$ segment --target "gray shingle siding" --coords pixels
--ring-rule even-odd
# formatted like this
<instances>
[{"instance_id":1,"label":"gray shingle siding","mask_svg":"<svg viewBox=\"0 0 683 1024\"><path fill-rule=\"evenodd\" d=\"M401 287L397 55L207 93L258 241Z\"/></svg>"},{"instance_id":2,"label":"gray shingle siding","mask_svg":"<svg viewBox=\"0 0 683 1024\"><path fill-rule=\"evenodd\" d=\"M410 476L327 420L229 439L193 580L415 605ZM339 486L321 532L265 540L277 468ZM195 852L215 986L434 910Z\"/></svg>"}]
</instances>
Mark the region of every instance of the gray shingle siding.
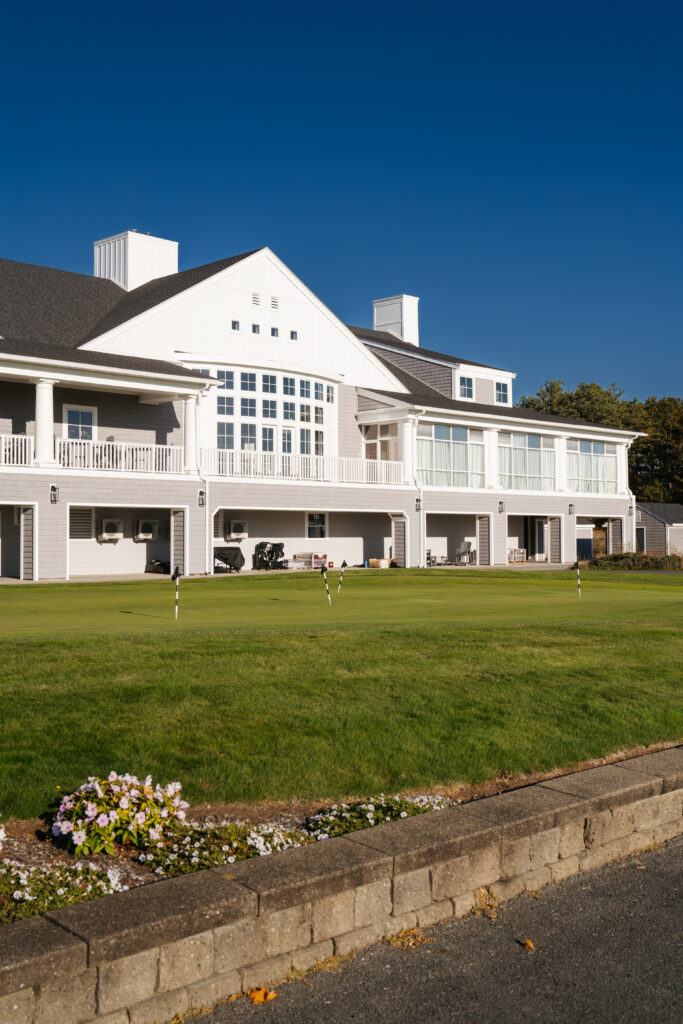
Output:
<instances>
[{"instance_id":1,"label":"gray shingle siding","mask_svg":"<svg viewBox=\"0 0 683 1024\"><path fill-rule=\"evenodd\" d=\"M454 397L452 384L453 374L453 368L432 362L401 352L385 350L378 351L384 361L392 364L410 374L449 399Z\"/></svg>"},{"instance_id":2,"label":"gray shingle siding","mask_svg":"<svg viewBox=\"0 0 683 1024\"><path fill-rule=\"evenodd\" d=\"M495 389L493 381L485 378L475 378L475 392L474 396L477 403L495 405Z\"/></svg>"},{"instance_id":3,"label":"gray shingle siding","mask_svg":"<svg viewBox=\"0 0 683 1024\"><path fill-rule=\"evenodd\" d=\"M640 514L640 520L637 519L636 527L645 527L645 553L662 556L666 554L666 525L644 509L638 508L636 517Z\"/></svg>"},{"instance_id":4,"label":"gray shingle siding","mask_svg":"<svg viewBox=\"0 0 683 1024\"><path fill-rule=\"evenodd\" d=\"M89 391L56 387L54 391L54 433L56 437L63 437L63 405L95 406L97 410L97 440L104 440L113 435L116 441L179 445L183 444L182 401L162 403L158 405L141 405L136 396L103 391ZM28 384L0 381L0 433L35 436L35 386Z\"/></svg>"},{"instance_id":5,"label":"gray shingle siding","mask_svg":"<svg viewBox=\"0 0 683 1024\"><path fill-rule=\"evenodd\" d=\"M353 458L359 458L362 454L362 438L360 429L355 417L357 411L360 407L360 399L354 387L340 383L338 387L338 453L340 457Z\"/></svg>"}]
</instances>

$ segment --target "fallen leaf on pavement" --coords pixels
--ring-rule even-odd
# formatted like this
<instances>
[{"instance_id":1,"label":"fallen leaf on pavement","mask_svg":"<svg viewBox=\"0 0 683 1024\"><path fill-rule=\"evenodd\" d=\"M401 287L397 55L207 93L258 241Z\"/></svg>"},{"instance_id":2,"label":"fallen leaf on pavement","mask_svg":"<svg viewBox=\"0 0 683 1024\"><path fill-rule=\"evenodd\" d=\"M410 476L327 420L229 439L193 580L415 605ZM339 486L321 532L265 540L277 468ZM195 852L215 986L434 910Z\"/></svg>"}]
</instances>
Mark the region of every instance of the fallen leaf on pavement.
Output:
<instances>
[{"instance_id":1,"label":"fallen leaf on pavement","mask_svg":"<svg viewBox=\"0 0 683 1024\"><path fill-rule=\"evenodd\" d=\"M253 1004L260 1004L271 1000L277 997L277 992L262 987L260 988L256 988L249 991L248 996Z\"/></svg>"},{"instance_id":2,"label":"fallen leaf on pavement","mask_svg":"<svg viewBox=\"0 0 683 1024\"><path fill-rule=\"evenodd\" d=\"M534 951L535 949L534 942L533 944L532 940L527 938L523 944L523 948L528 951Z\"/></svg>"}]
</instances>

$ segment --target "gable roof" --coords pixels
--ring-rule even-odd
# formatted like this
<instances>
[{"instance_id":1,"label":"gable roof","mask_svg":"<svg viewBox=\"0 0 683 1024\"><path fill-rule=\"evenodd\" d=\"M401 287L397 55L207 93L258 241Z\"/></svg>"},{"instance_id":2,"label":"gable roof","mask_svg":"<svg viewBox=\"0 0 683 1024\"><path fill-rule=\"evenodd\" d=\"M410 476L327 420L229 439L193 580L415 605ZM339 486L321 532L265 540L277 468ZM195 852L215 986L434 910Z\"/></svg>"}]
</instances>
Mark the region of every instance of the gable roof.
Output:
<instances>
[{"instance_id":1,"label":"gable roof","mask_svg":"<svg viewBox=\"0 0 683 1024\"><path fill-rule=\"evenodd\" d=\"M675 503L649 503L636 501L637 506L668 525L683 525L683 505Z\"/></svg>"},{"instance_id":2,"label":"gable roof","mask_svg":"<svg viewBox=\"0 0 683 1024\"><path fill-rule=\"evenodd\" d=\"M108 332L150 309L249 257L260 250L256 249L248 252L152 280L129 292L124 292L119 302L102 317L82 339L82 344Z\"/></svg>"},{"instance_id":3,"label":"gable roof","mask_svg":"<svg viewBox=\"0 0 683 1024\"><path fill-rule=\"evenodd\" d=\"M395 349L418 358L424 356L444 362L454 364L463 364L480 367L484 369L500 370L502 372L513 372L500 368L491 366L467 359L416 346L399 338L390 332L373 330L357 326L347 325L349 330L371 347L375 344Z\"/></svg>"},{"instance_id":4,"label":"gable roof","mask_svg":"<svg viewBox=\"0 0 683 1024\"><path fill-rule=\"evenodd\" d=\"M512 406L496 406L466 401L461 401L449 398L406 371L395 366L377 351L375 355L391 369L394 374L407 389L409 394L372 389L362 388L365 392L383 396L404 404L461 412L465 414L478 413L528 421L546 422L550 424L567 424L611 430L617 429L587 421L579 420Z\"/></svg>"},{"instance_id":5,"label":"gable roof","mask_svg":"<svg viewBox=\"0 0 683 1024\"><path fill-rule=\"evenodd\" d=\"M246 258L259 249L156 279L127 293L111 280L0 258L0 353L48 359L56 359L99 366L192 377L199 375L173 362L84 350L80 347L89 341Z\"/></svg>"}]
</instances>

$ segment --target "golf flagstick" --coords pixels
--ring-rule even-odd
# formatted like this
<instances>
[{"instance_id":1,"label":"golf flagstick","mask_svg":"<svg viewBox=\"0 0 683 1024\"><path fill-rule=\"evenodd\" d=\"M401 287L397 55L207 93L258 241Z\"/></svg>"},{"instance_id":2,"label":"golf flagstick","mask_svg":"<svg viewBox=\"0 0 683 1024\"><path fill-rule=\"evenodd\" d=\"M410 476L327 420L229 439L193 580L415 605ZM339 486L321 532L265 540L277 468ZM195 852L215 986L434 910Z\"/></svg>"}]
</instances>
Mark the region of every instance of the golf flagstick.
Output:
<instances>
[{"instance_id":1,"label":"golf flagstick","mask_svg":"<svg viewBox=\"0 0 683 1024\"><path fill-rule=\"evenodd\" d=\"M578 594L579 600L581 597L581 589L580 572L579 563L577 559L575 565L577 572L577 580Z\"/></svg>"},{"instance_id":2,"label":"golf flagstick","mask_svg":"<svg viewBox=\"0 0 683 1024\"><path fill-rule=\"evenodd\" d=\"M341 565L341 571L338 588L338 597L340 595L343 580L343 576L345 567L347 567L347 563L344 559Z\"/></svg>"},{"instance_id":3,"label":"golf flagstick","mask_svg":"<svg viewBox=\"0 0 683 1024\"><path fill-rule=\"evenodd\" d=\"M176 566L173 574L171 579L175 581L175 619L177 622L178 616L179 590L179 579L181 575L180 571L178 566Z\"/></svg>"},{"instance_id":4,"label":"golf flagstick","mask_svg":"<svg viewBox=\"0 0 683 1024\"><path fill-rule=\"evenodd\" d=\"M327 567L323 564L320 571L324 579L325 585L328 601L331 608L331 599L328 584L326 572L327 572Z\"/></svg>"}]
</instances>

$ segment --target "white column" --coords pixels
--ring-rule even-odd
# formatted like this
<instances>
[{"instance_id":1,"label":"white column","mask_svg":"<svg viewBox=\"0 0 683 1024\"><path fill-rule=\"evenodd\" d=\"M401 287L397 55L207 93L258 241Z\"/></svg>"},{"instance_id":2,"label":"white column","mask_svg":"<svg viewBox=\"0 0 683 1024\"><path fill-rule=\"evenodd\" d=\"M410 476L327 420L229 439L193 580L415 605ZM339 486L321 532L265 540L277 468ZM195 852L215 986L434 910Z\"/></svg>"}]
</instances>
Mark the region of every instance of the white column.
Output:
<instances>
[{"instance_id":1,"label":"white column","mask_svg":"<svg viewBox=\"0 0 683 1024\"><path fill-rule=\"evenodd\" d=\"M412 419L407 419L399 422L398 427L398 444L399 458L403 465L403 478L404 482L414 482L415 478L415 471L413 454L414 452L414 441L415 421Z\"/></svg>"},{"instance_id":2,"label":"white column","mask_svg":"<svg viewBox=\"0 0 683 1024\"><path fill-rule=\"evenodd\" d=\"M628 447L624 444L617 444L617 494L628 494Z\"/></svg>"},{"instance_id":3,"label":"white column","mask_svg":"<svg viewBox=\"0 0 683 1024\"><path fill-rule=\"evenodd\" d=\"M35 412L35 463L48 466L55 464L54 439L54 412L53 395L54 379L39 379L36 385Z\"/></svg>"},{"instance_id":4,"label":"white column","mask_svg":"<svg viewBox=\"0 0 683 1024\"><path fill-rule=\"evenodd\" d=\"M196 394L184 398L184 471L190 473L198 473L197 432L197 414L198 404Z\"/></svg>"},{"instance_id":5,"label":"white column","mask_svg":"<svg viewBox=\"0 0 683 1024\"><path fill-rule=\"evenodd\" d=\"M485 464L485 487L491 489L498 489L498 454L497 429L484 429L484 436Z\"/></svg>"},{"instance_id":6,"label":"white column","mask_svg":"<svg viewBox=\"0 0 683 1024\"><path fill-rule=\"evenodd\" d=\"M567 490L567 436L563 435L555 438L555 459L556 491L563 492Z\"/></svg>"}]
</instances>

